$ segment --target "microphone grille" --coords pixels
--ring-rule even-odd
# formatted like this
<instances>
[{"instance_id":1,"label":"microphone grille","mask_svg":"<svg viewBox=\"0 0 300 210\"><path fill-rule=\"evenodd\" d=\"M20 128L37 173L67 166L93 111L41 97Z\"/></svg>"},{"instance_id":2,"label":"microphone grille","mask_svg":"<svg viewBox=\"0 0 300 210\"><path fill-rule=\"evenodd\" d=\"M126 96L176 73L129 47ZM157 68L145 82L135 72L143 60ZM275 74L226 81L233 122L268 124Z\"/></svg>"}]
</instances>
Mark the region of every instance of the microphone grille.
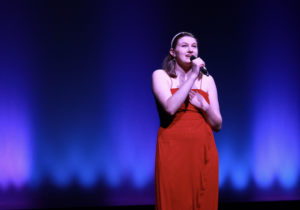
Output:
<instances>
[{"instance_id":1,"label":"microphone grille","mask_svg":"<svg viewBox=\"0 0 300 210\"><path fill-rule=\"evenodd\" d=\"M190 61L194 60L195 59L197 58L193 55L190 57Z\"/></svg>"}]
</instances>

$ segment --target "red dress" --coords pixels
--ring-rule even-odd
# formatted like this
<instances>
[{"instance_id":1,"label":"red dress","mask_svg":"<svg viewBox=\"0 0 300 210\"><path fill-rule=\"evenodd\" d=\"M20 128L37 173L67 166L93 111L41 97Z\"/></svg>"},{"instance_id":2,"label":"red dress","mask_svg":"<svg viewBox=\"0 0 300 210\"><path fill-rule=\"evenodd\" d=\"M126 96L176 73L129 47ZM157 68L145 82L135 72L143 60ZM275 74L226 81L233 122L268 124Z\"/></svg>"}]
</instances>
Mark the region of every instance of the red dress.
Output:
<instances>
[{"instance_id":1,"label":"red dress","mask_svg":"<svg viewBox=\"0 0 300 210\"><path fill-rule=\"evenodd\" d=\"M158 132L156 154L155 169L156 205L156 210L218 210L218 155L212 131L210 127L207 123L202 113L192 105L187 100L179 109L174 116L168 116L158 104L158 109L160 117L161 125ZM209 104L209 99L208 94L202 90L193 89L193 91L198 91L206 100ZM178 89L170 89L173 95Z\"/></svg>"}]
</instances>

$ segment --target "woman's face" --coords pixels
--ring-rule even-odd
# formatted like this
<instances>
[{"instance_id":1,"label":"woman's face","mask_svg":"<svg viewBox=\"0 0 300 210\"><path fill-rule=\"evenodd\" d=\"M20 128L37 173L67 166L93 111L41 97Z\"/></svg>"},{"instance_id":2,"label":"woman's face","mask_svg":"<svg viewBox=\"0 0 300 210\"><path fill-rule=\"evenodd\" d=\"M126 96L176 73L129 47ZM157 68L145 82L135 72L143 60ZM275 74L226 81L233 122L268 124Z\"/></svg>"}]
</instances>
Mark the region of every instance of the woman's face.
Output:
<instances>
[{"instance_id":1,"label":"woman's face","mask_svg":"<svg viewBox=\"0 0 300 210\"><path fill-rule=\"evenodd\" d=\"M173 52L170 51L175 58L177 62L178 63L184 65L191 65L190 57L193 55L197 57L198 55L197 40L196 42L195 38L189 36L186 36L179 38L175 49L173 49Z\"/></svg>"}]
</instances>

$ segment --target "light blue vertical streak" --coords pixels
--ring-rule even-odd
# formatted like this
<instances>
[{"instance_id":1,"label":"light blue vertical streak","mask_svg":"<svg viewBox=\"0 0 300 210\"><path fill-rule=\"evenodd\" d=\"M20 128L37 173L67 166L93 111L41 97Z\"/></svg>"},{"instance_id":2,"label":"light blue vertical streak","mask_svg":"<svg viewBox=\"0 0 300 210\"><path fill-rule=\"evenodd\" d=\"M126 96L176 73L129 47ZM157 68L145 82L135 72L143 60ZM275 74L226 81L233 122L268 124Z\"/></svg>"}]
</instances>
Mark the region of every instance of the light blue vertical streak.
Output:
<instances>
[{"instance_id":1,"label":"light blue vertical streak","mask_svg":"<svg viewBox=\"0 0 300 210\"><path fill-rule=\"evenodd\" d=\"M1 4L0 25L0 188L5 188L9 186L20 188L25 185L29 178L31 167L31 138L30 101L30 80L32 65L31 56L32 51L27 47L31 46L28 28L30 24L26 24L28 20L26 16L26 8L21 9L13 3L8 1Z\"/></svg>"},{"instance_id":2,"label":"light blue vertical streak","mask_svg":"<svg viewBox=\"0 0 300 210\"><path fill-rule=\"evenodd\" d=\"M105 98L106 110L109 117L107 124L108 129L106 139L104 139L106 151L104 161L103 173L106 181L111 187L117 187L126 181L130 181L133 188L140 189L154 181L154 167L156 136L158 129L157 113L151 89L151 74L154 70L159 68L163 58L160 58L159 66L151 66L154 54L157 50L152 43L159 43L160 41L157 29L159 24L158 19L159 15L154 15L154 4L150 3L132 1L118 2L118 8L113 1L106 5L107 10L106 17L107 21L102 27L106 32L103 38L106 41L100 45L99 51L105 49L105 54L109 55L105 60L101 61L101 78L106 78L105 83L109 88L105 91L105 96L100 96ZM146 26L144 20L148 18L148 14L152 21L147 22L146 30L140 32L139 28ZM138 35L134 34L138 31Z\"/></svg>"},{"instance_id":3,"label":"light blue vertical streak","mask_svg":"<svg viewBox=\"0 0 300 210\"><path fill-rule=\"evenodd\" d=\"M23 186L28 179L30 171L30 137L28 116L27 115L26 110L27 109L23 110L24 102L20 101L15 97L2 97L1 98L2 94L0 94L0 117L1 115L0 124L0 170L1 168L0 177L0 187L6 188L9 184L13 184L15 186L19 188Z\"/></svg>"},{"instance_id":4,"label":"light blue vertical streak","mask_svg":"<svg viewBox=\"0 0 300 210\"><path fill-rule=\"evenodd\" d=\"M249 164L242 158L236 158L237 162L236 160L235 164L234 164L231 176L231 182L232 182L235 189L238 190L244 190L248 187L249 179L249 168L248 170Z\"/></svg>"},{"instance_id":5,"label":"light blue vertical streak","mask_svg":"<svg viewBox=\"0 0 300 210\"><path fill-rule=\"evenodd\" d=\"M229 137L226 136L225 138L218 138L218 153L220 158L219 159L219 187L222 188L226 181L226 179L227 181L232 170L231 166L233 165L233 152L232 147L228 146L226 146L226 144L229 140ZM222 158L223 157L225 158Z\"/></svg>"},{"instance_id":6,"label":"light blue vertical streak","mask_svg":"<svg viewBox=\"0 0 300 210\"><path fill-rule=\"evenodd\" d=\"M255 180L260 187L265 188L271 187L278 179L282 187L289 189L295 188L299 175L299 118L299 84L296 78L299 75L297 67L299 62L295 55L300 51L293 46L298 42L295 31L295 27L297 24L294 6L292 2L280 2L276 1L269 4L265 2L254 6L260 9L254 12L258 16L254 19L253 26L253 44L252 48L253 54L250 63L255 63L255 68L258 75L253 79L254 93L253 97L254 117L253 135L254 141L254 176Z\"/></svg>"}]
</instances>

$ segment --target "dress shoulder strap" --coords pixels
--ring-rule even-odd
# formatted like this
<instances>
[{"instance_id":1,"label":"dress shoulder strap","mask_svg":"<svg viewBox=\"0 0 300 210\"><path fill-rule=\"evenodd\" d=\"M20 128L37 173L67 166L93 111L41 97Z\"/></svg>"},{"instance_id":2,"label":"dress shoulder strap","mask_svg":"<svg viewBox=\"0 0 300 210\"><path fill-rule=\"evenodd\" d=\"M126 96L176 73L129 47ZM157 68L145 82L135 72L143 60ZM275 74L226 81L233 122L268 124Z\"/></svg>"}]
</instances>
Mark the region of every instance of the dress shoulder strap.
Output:
<instances>
[{"instance_id":1,"label":"dress shoulder strap","mask_svg":"<svg viewBox=\"0 0 300 210\"><path fill-rule=\"evenodd\" d=\"M201 80L200 83L200 91L202 87L202 85L203 75L200 80Z\"/></svg>"},{"instance_id":2,"label":"dress shoulder strap","mask_svg":"<svg viewBox=\"0 0 300 210\"><path fill-rule=\"evenodd\" d=\"M168 75L170 79L171 83L171 85L170 89L172 89L173 84L172 79L169 75Z\"/></svg>"}]
</instances>

